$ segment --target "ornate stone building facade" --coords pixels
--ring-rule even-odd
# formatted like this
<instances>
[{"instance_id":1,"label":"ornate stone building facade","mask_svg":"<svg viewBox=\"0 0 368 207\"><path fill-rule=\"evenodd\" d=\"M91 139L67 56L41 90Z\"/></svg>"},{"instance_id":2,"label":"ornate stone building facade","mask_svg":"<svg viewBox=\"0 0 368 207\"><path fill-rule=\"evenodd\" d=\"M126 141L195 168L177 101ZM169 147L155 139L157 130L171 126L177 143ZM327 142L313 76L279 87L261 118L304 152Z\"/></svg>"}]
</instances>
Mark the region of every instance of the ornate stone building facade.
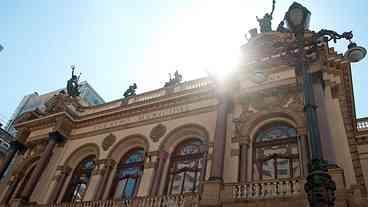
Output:
<instances>
[{"instance_id":1,"label":"ornate stone building facade","mask_svg":"<svg viewBox=\"0 0 368 207\"><path fill-rule=\"evenodd\" d=\"M292 48L293 36L288 33L269 32L256 35L241 49L244 54L242 64L229 80L220 83L208 78L172 84L159 89L94 106L84 107L75 99L64 94L55 95L42 113L36 115L31 113L25 114L17 119L17 140L26 146L27 150L17 154L15 165L9 175L1 181L0 203L7 206L141 206L308 206L304 186L309 159L309 152L300 79L289 53ZM311 65L314 81L315 98L318 105L318 122L321 129L323 156L329 163L329 172L337 184L336 206L363 206L367 204L368 168L368 119L355 119L350 64L325 43L318 44L318 58ZM306 44L308 49L308 34L306 34Z\"/></svg>"}]
</instances>

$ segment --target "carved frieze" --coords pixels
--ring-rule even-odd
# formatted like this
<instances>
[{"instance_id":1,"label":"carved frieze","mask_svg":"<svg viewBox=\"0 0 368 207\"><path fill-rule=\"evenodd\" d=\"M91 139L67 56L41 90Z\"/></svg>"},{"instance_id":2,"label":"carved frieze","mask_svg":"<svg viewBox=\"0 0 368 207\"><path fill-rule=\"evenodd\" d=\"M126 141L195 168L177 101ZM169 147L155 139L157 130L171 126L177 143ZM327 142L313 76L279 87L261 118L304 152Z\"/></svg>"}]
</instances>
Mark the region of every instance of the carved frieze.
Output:
<instances>
[{"instance_id":1,"label":"carved frieze","mask_svg":"<svg viewBox=\"0 0 368 207\"><path fill-rule=\"evenodd\" d=\"M116 136L114 134L110 133L107 137L105 137L102 143L102 147L104 151L106 151L114 144L116 140Z\"/></svg>"},{"instance_id":2,"label":"carved frieze","mask_svg":"<svg viewBox=\"0 0 368 207\"><path fill-rule=\"evenodd\" d=\"M272 113L286 113L291 114L296 117L303 116L303 98L301 94L296 87L284 87L286 88L281 88L266 90L259 92L246 95L247 96L240 97L239 102L241 105L241 112L240 116L233 119L233 133L232 142L240 142L249 143L250 139L248 130L251 125L252 120L258 119L259 117L266 116Z\"/></svg>"},{"instance_id":3,"label":"carved frieze","mask_svg":"<svg viewBox=\"0 0 368 207\"><path fill-rule=\"evenodd\" d=\"M158 142L160 138L164 136L167 130L166 126L162 124L159 124L157 125L152 129L150 133L150 137L154 142Z\"/></svg>"},{"instance_id":4,"label":"carved frieze","mask_svg":"<svg viewBox=\"0 0 368 207\"><path fill-rule=\"evenodd\" d=\"M243 120L251 114L255 113L271 111L277 111L275 110L282 111L286 110L295 111L299 111L303 110L303 99L302 94L298 93L294 88L277 89L273 89L262 92L258 92L257 94L253 94L241 97L240 98L240 102L242 105L242 114L238 119Z\"/></svg>"}]
</instances>

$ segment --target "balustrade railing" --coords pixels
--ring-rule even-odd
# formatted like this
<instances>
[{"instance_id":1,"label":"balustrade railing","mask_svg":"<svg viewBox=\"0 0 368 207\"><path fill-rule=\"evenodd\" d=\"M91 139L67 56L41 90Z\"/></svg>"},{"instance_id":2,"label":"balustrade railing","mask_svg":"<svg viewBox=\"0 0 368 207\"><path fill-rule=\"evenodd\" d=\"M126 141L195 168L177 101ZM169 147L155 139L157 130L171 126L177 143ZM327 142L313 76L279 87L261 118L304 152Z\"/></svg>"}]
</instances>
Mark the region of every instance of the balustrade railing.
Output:
<instances>
[{"instance_id":1,"label":"balustrade railing","mask_svg":"<svg viewBox=\"0 0 368 207\"><path fill-rule=\"evenodd\" d=\"M198 207L199 198L198 194L188 193L189 194L168 195L153 197L141 197L131 200L106 200L94 201L72 202L68 202L56 204L31 204L26 207Z\"/></svg>"},{"instance_id":2,"label":"balustrade railing","mask_svg":"<svg viewBox=\"0 0 368 207\"><path fill-rule=\"evenodd\" d=\"M166 90L163 88L155 91L148 92L134 96L128 99L128 104L139 102L146 101L156 98L166 95Z\"/></svg>"},{"instance_id":3,"label":"balustrade railing","mask_svg":"<svg viewBox=\"0 0 368 207\"><path fill-rule=\"evenodd\" d=\"M210 79L206 78L200 78L202 79L198 79L190 81L184 82L175 86L174 90L174 94L175 93L187 90L196 89L209 85L210 81Z\"/></svg>"},{"instance_id":4,"label":"balustrade railing","mask_svg":"<svg viewBox=\"0 0 368 207\"><path fill-rule=\"evenodd\" d=\"M246 183L241 183L225 184L232 186L232 193L233 199L238 200L255 200L259 199L278 198L282 198L295 196L300 194L303 192L304 178L293 178L291 179L281 179L265 181L258 181Z\"/></svg>"},{"instance_id":5,"label":"balustrade railing","mask_svg":"<svg viewBox=\"0 0 368 207\"><path fill-rule=\"evenodd\" d=\"M203 78L194 80L190 81L187 81L174 86L173 91L175 93L193 89L196 89L207 86L210 82L208 78ZM147 101L156 98L161 97L167 95L168 89L169 88L162 88L157 90L148 92L131 97L128 100L128 104L139 102Z\"/></svg>"},{"instance_id":6,"label":"balustrade railing","mask_svg":"<svg viewBox=\"0 0 368 207\"><path fill-rule=\"evenodd\" d=\"M364 131L368 130L368 117L365 118L357 119L357 131Z\"/></svg>"}]
</instances>

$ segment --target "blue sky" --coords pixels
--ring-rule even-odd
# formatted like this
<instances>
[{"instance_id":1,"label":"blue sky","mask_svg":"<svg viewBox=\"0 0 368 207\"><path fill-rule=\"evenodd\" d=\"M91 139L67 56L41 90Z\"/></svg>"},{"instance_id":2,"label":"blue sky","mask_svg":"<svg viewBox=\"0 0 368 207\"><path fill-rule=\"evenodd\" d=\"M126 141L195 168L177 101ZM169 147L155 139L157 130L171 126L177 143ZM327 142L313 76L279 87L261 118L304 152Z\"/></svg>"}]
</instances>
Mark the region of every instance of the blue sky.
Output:
<instances>
[{"instance_id":1,"label":"blue sky","mask_svg":"<svg viewBox=\"0 0 368 207\"><path fill-rule=\"evenodd\" d=\"M47 1L3 0L0 3L0 21L1 29L0 42L5 48L0 54L0 73L3 92L0 104L0 121L3 122L8 119L24 95L37 91L43 93L64 87L70 75L70 65L76 65L78 72L82 72L81 80L87 80L100 94L106 101L121 98L126 88L133 82L138 83L138 93L161 87L168 78L168 73L178 69L186 80L205 76L205 69L215 66L221 70L227 70L224 66L234 60L241 44L245 43L244 35L248 30L257 26L256 16L262 16L271 9L271 0L246 1L242 0L131 0L93 0L85 1L65 0L61 1L51 0ZM345 1L341 0L327 1L317 0L299 1L312 12L311 29L316 30L326 28L341 32L353 30L355 42L368 48L368 24L365 20L368 1L360 0ZM368 80L367 59L353 66L354 92L358 117L368 116L367 98ZM292 2L288 0L277 0L273 26L275 28ZM344 40L333 46L340 52L344 52L347 44Z\"/></svg>"}]
</instances>

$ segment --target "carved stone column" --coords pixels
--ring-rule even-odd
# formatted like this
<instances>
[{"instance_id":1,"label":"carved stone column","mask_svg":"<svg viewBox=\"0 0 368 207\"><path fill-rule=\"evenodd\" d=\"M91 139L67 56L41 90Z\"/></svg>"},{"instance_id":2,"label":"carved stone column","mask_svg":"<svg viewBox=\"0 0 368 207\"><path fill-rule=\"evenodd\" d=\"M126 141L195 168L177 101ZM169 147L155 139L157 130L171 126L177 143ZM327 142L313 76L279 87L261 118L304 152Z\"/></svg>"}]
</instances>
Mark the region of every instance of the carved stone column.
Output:
<instances>
[{"instance_id":1,"label":"carved stone column","mask_svg":"<svg viewBox=\"0 0 368 207\"><path fill-rule=\"evenodd\" d=\"M56 175L53 177L52 182L49 189L51 190L51 193L48 200L48 203L55 203L60 195L62 189L65 183L67 177L70 173L71 172L71 168L67 166L58 166L56 170Z\"/></svg>"},{"instance_id":2,"label":"carved stone column","mask_svg":"<svg viewBox=\"0 0 368 207\"><path fill-rule=\"evenodd\" d=\"M57 143L60 143L64 141L64 136L57 131L53 132L50 132L49 135L48 143L45 150L42 154L40 160L38 161L36 166L30 178L21 194L21 199L24 201L29 201L29 199L35 187L47 165L52 155L52 153Z\"/></svg>"},{"instance_id":3,"label":"carved stone column","mask_svg":"<svg viewBox=\"0 0 368 207\"><path fill-rule=\"evenodd\" d=\"M321 74L315 74L313 85L313 88L316 105L318 106L316 110L317 114L317 118L320 132L321 140L322 152L323 158L327 161L329 165L336 166L336 154L332 139L332 133L331 133L328 121L328 116L326 106L322 79Z\"/></svg>"},{"instance_id":4,"label":"carved stone column","mask_svg":"<svg viewBox=\"0 0 368 207\"><path fill-rule=\"evenodd\" d=\"M227 96L219 96L218 98L219 104L218 102L217 114L216 125L214 141L214 147L213 158L211 166L211 171L209 180L216 180L223 181L224 161L225 148L226 140L227 120L227 116L230 102Z\"/></svg>"},{"instance_id":5,"label":"carved stone column","mask_svg":"<svg viewBox=\"0 0 368 207\"><path fill-rule=\"evenodd\" d=\"M15 191L18 184L22 178L23 177L23 173L20 172L16 174L11 176L9 181L8 181L6 185L6 189L4 190L2 195L1 198L0 204L8 204L12 196Z\"/></svg>"},{"instance_id":6,"label":"carved stone column","mask_svg":"<svg viewBox=\"0 0 368 207\"><path fill-rule=\"evenodd\" d=\"M158 156L156 155L150 155L150 152L148 155L148 158L146 157L144 165L144 169L143 174L139 182L139 186L137 196L140 197L149 196L152 186L152 184L154 181L155 166L157 165L158 160Z\"/></svg>"},{"instance_id":7,"label":"carved stone column","mask_svg":"<svg viewBox=\"0 0 368 207\"><path fill-rule=\"evenodd\" d=\"M229 98L223 94L217 97L219 102L218 104L217 113L216 126L214 138L214 142L213 155L211 165L211 170L209 180L203 182L202 189L203 193L201 198L200 205L207 206L221 206L220 195L221 197L221 191L223 188L223 180L224 162L226 139L227 121L227 117L230 103Z\"/></svg>"},{"instance_id":8,"label":"carved stone column","mask_svg":"<svg viewBox=\"0 0 368 207\"><path fill-rule=\"evenodd\" d=\"M112 170L116 164L115 160L111 159L105 159L97 161L98 168L96 171L96 173L101 175L99 183L97 184L96 191L94 198L94 200L102 200L103 195L106 190L110 190L109 189L105 189Z\"/></svg>"},{"instance_id":9,"label":"carved stone column","mask_svg":"<svg viewBox=\"0 0 368 207\"><path fill-rule=\"evenodd\" d=\"M1 167L0 168L0 178L2 178L3 177L11 162L15 156L18 151L24 152L26 148L24 145L16 140L10 143L10 148L6 157Z\"/></svg>"},{"instance_id":10,"label":"carved stone column","mask_svg":"<svg viewBox=\"0 0 368 207\"><path fill-rule=\"evenodd\" d=\"M156 196L159 194L160 184L161 179L165 164L169 156L169 153L165 151L161 151L159 155L159 157L158 162L156 166L157 166L155 171L151 189L151 194L152 196Z\"/></svg>"},{"instance_id":11,"label":"carved stone column","mask_svg":"<svg viewBox=\"0 0 368 207\"><path fill-rule=\"evenodd\" d=\"M248 157L249 145L248 140L240 143L240 164L239 162L240 174L239 180L240 182L244 182L248 181Z\"/></svg>"},{"instance_id":12,"label":"carved stone column","mask_svg":"<svg viewBox=\"0 0 368 207\"><path fill-rule=\"evenodd\" d=\"M84 201L89 201L96 200L96 196L98 192L98 187L103 178L104 172L105 172L104 165L104 161L102 160L97 160L96 163L95 167L93 170L90 178L88 184L85 194L83 198Z\"/></svg>"}]
</instances>

